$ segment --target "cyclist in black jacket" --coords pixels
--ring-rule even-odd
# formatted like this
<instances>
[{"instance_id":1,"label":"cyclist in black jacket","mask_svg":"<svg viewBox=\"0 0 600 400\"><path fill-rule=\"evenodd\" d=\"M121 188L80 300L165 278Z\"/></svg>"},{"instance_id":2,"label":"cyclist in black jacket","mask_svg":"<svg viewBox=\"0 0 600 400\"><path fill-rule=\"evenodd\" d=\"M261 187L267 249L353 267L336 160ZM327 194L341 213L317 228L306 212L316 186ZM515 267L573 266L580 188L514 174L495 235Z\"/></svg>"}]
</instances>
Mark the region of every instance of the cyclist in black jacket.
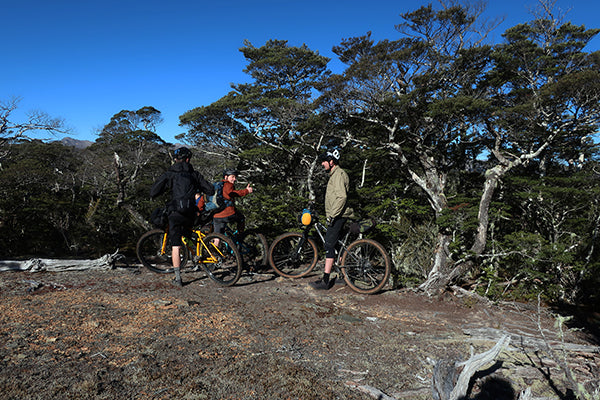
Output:
<instances>
[{"instance_id":1,"label":"cyclist in black jacket","mask_svg":"<svg viewBox=\"0 0 600 400\"><path fill-rule=\"evenodd\" d=\"M214 189L212 184L205 180L199 172L195 171L189 162L192 156L191 151L184 146L175 150L174 155L175 162L166 172L161 175L153 185L150 192L151 198L155 198L169 188L172 199L169 203L169 237L172 248L172 261L175 274L174 284L179 287L183 286L180 271L180 253L183 245L181 236L190 236L197 210L195 199L196 193L214 194Z\"/></svg>"}]
</instances>

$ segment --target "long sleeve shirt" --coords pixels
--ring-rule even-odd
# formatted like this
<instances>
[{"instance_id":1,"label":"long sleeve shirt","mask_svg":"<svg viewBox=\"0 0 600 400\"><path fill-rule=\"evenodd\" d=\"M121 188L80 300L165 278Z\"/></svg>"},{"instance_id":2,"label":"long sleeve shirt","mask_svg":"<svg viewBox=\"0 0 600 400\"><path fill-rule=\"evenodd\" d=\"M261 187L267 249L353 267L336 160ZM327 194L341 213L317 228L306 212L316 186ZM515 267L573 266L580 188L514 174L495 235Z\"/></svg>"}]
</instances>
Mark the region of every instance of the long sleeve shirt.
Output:
<instances>
[{"instance_id":1,"label":"long sleeve shirt","mask_svg":"<svg viewBox=\"0 0 600 400\"><path fill-rule=\"evenodd\" d=\"M248 189L235 190L234 185L230 182L224 180L223 191L223 197L227 200L231 201L232 205L228 206L220 212L215 214L212 218L224 218L235 214L235 199L246 196L250 193Z\"/></svg>"},{"instance_id":2,"label":"long sleeve shirt","mask_svg":"<svg viewBox=\"0 0 600 400\"><path fill-rule=\"evenodd\" d=\"M341 167L337 166L330 171L330 175L327 186L325 198L325 205L326 217L332 219L339 216L348 217L353 213L347 207L348 192L350 188L348 175Z\"/></svg>"}]
</instances>

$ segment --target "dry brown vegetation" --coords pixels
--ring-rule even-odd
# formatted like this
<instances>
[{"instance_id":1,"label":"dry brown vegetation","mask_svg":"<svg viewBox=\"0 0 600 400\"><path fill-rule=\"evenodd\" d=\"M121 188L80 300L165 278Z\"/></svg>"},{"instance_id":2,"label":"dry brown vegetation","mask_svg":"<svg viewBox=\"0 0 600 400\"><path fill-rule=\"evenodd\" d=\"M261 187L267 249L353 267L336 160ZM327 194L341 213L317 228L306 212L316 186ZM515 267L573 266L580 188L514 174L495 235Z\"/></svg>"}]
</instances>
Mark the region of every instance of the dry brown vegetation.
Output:
<instances>
[{"instance_id":1,"label":"dry brown vegetation","mask_svg":"<svg viewBox=\"0 0 600 400\"><path fill-rule=\"evenodd\" d=\"M235 287L220 288L199 273L185 273L187 284L181 289L172 286L166 277L135 268L121 268L106 271L38 272L5 272L0 275L0 308L0 392L5 399L361 399L383 398L410 399L430 399L433 361L468 359L471 345L476 353L490 349L501 334L511 335L511 345L499 355L497 362L473 377L469 399L513 399L524 389L531 386L534 398L573 398L561 366L545 350L538 324L536 307L523 304L492 305L476 298L449 293L434 299L405 290L385 292L374 296L357 295L341 284L328 292L316 292L307 286L308 278L295 281L280 279L269 273L244 276ZM569 348L565 361L578 380L590 390L597 386L600 367L599 336L589 327L581 331L568 331L564 339ZM545 308L540 319L542 328L556 349L564 348L557 340L554 319Z\"/></svg>"}]
</instances>

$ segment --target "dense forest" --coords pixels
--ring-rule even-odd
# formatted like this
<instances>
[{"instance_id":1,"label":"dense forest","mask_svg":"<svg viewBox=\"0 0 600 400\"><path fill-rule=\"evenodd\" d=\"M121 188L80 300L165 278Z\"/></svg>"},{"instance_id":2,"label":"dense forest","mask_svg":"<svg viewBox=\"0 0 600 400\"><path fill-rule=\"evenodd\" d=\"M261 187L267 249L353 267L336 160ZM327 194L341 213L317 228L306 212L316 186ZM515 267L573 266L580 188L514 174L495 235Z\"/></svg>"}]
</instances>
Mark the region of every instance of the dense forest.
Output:
<instances>
[{"instance_id":1,"label":"dense forest","mask_svg":"<svg viewBox=\"0 0 600 400\"><path fill-rule=\"evenodd\" d=\"M338 148L342 154L341 164L352 180L351 204L359 217L377 221L377 237L393 256L394 270L393 285L434 293L457 283L491 298L526 298L540 294L554 302L597 304L600 279L600 171L597 130L600 120L600 52L586 52L586 46L600 31L565 22L544 2L539 15L504 32L501 43L491 43L488 37L495 24L481 19L481 9L475 6L421 7L400 17L397 37L375 42L369 34L345 39L332 49L346 69L337 75L328 69L329 59L306 46L292 47L284 40L270 40L258 48L246 41L240 50L245 58L249 82L231 85L231 91L214 103L181 111L180 124L187 132L176 138L194 151L193 166L211 180L217 180L226 166L241 170L240 184L252 183L256 191L239 202L250 225L263 229L271 239L279 233L297 227L298 214L310 201L321 205L327 175L316 161L323 149ZM12 120L19 99L0 101L0 252L4 258L51 257L91 257L117 251L133 259L136 240L149 226L147 219L152 210L168 198L151 201L148 192L154 180L171 164L174 144L164 142L156 133L162 113L152 106L116 113L98 133L95 143L83 148L29 139L36 129L62 134L64 123L39 112L22 121Z\"/></svg>"}]
</instances>

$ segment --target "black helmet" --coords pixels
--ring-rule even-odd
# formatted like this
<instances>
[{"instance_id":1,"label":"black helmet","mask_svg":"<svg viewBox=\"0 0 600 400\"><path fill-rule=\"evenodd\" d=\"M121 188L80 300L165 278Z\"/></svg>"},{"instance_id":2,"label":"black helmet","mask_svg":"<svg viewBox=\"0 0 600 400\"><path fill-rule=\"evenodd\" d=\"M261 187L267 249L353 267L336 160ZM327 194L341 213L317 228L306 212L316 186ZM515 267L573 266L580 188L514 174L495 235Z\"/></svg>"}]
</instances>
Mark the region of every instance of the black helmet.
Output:
<instances>
[{"instance_id":1,"label":"black helmet","mask_svg":"<svg viewBox=\"0 0 600 400\"><path fill-rule=\"evenodd\" d=\"M335 149L331 151L327 151L321 154L320 154L318 158L319 162L328 161L334 160L337 164L338 163L340 158L340 154L339 150Z\"/></svg>"},{"instance_id":2,"label":"black helmet","mask_svg":"<svg viewBox=\"0 0 600 400\"><path fill-rule=\"evenodd\" d=\"M235 169L225 169L223 173L224 178L226 176L233 175L237 176L239 175L239 171Z\"/></svg>"},{"instance_id":3,"label":"black helmet","mask_svg":"<svg viewBox=\"0 0 600 400\"><path fill-rule=\"evenodd\" d=\"M179 147L181 148L177 148L174 152L174 158L178 160L184 160L188 159L192 157L192 153L188 148L184 147Z\"/></svg>"}]
</instances>

